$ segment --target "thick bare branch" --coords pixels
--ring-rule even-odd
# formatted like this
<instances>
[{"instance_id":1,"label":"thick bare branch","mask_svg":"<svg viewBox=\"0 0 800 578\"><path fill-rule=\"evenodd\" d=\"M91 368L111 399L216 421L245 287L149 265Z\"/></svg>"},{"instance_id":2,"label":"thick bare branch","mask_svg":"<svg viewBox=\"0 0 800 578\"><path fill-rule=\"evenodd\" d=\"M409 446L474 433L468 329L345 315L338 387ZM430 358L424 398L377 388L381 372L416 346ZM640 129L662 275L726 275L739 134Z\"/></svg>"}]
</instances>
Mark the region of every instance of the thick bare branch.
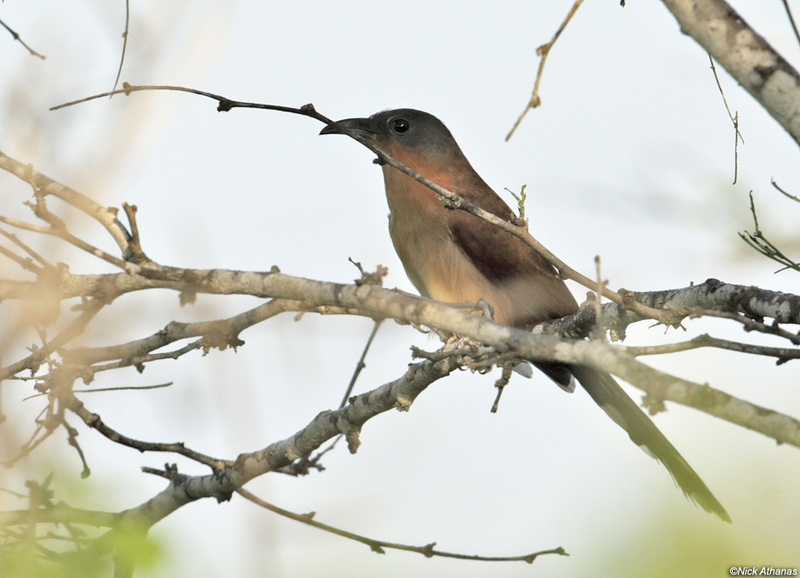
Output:
<instances>
[{"instance_id":1,"label":"thick bare branch","mask_svg":"<svg viewBox=\"0 0 800 578\"><path fill-rule=\"evenodd\" d=\"M728 318L742 323L746 329L779 336L796 345L800 345L800 334L781 328L779 324L800 325L800 296L792 294L766 290L751 286L728 284L715 279L709 279L702 283L678 289L644 292L631 292L621 289L620 293L627 298L644 304L653 309L674 311L676 315L683 317L712 316ZM596 325L596 314L593 307L583 307L571 316L549 322L546 326L548 333L565 336L582 337L588 335L592 327ZM603 326L613 331L620 339L624 338L626 326L648 318L616 303L607 303L602 306ZM763 323L765 318L774 319L772 324Z\"/></svg>"},{"instance_id":2,"label":"thick bare branch","mask_svg":"<svg viewBox=\"0 0 800 578\"><path fill-rule=\"evenodd\" d=\"M48 507L43 507L35 511L35 523L75 523L96 526L112 527L117 522L117 515L112 513L100 511L93 511L75 508L63 503L59 503ZM12 510L0 512L0 527L5 527L28 524L32 522L32 513L30 509L14 511Z\"/></svg>"},{"instance_id":3,"label":"thick bare branch","mask_svg":"<svg viewBox=\"0 0 800 578\"><path fill-rule=\"evenodd\" d=\"M311 453L326 441L341 434L346 434L351 452L355 452L359 444L358 436L361 425L375 416L392 409L407 410L418 395L432 383L457 369L457 364L449 358L436 362L426 361L415 365L406 375L371 391L357 396L344 408L319 414L305 427L290 437L274 443L259 451L240 455L234 464L210 475L185 476L170 468L166 473L171 482L167 488L142 504L119 514L116 526L94 544L92 550L95 555L102 554L113 548L116 534L135 528L143 532L179 508L198 499L214 498L221 502L229 500L233 492L255 477L278 470Z\"/></svg>"},{"instance_id":4,"label":"thick bare branch","mask_svg":"<svg viewBox=\"0 0 800 578\"><path fill-rule=\"evenodd\" d=\"M789 424L776 428L773 416L763 409L741 400L736 400L741 406L730 403L731 398L710 408L702 394L706 387L656 373L615 347L601 342L567 342L555 336L533 334L501 324L456 307L431 300L367 285L347 285L315 281L286 275L276 272L262 273L224 270L189 270L149 265L142 268L141 275L121 274L102 276L104 286L109 283L119 289L115 282L119 281L126 287L151 287L152 282L184 292L202 292L224 294L246 294L267 298L289 299L300 302L308 309L333 307L373 318L391 318L448 331L496 348L499 352L530 360L555 360L570 363L594 365L621 377L654 396L677 401L800 447L800 428L794 418L786 418ZM708 281L702 285L681 290L636 294L636 298L667 308L677 308L695 313L699 307L716 311L732 310L760 319L770 316L782 323L800 323L800 309L797 296ZM746 405L753 417L743 424L741 416ZM92 289L96 284L83 279L76 286ZM687 393L672 396L677 386ZM585 315L586 307L577 316Z\"/></svg>"}]
</instances>

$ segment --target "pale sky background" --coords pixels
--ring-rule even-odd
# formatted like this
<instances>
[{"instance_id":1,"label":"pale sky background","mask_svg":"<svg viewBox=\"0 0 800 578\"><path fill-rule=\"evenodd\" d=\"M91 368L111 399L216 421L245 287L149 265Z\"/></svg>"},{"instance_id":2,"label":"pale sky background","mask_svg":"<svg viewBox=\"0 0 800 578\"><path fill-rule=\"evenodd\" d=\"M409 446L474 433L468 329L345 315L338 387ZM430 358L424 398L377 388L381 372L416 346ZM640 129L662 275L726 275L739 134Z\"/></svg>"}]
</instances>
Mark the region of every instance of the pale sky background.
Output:
<instances>
[{"instance_id":1,"label":"pale sky background","mask_svg":"<svg viewBox=\"0 0 800 578\"><path fill-rule=\"evenodd\" d=\"M432 112L447 124L478 171L498 192L527 185L531 232L564 260L591 276L597 254L612 288L651 290L685 286L710 278L798 293L799 277L750 251L736 234L752 227L747 192L755 193L762 230L797 258L800 208L769 186L772 177L788 192L800 193L798 145L718 66L728 103L740 118L739 183L733 187L734 134L705 55L658 2L585 2L548 59L541 91L543 106L530 113L509 143L503 139L529 97L538 61L534 51L556 31L571 2L184 2L133 2L124 82L189 86L242 100L297 106L310 102L331 118L365 116L386 108L413 107ZM296 512L316 511L319 521L375 538L485 556L517 555L562 545L572 556L540 558L534 565L429 559L395 550L378 556L366 547L260 510L238 498L221 506L209 499L182 508L150 532L167 550L159 566L139 576L445 576L474 577L646 575L724 576L732 565L800 566L800 451L675 404L654 420L729 510L735 524L726 526L686 501L660 465L644 456L581 390L568 396L541 376L511 381L497 415L489 414L497 373L481 376L464 373L431 386L406 414L391 412L366 424L355 457L342 448L324 458L325 472L297 480L270 474L246 486L264 499ZM282 271L321 280L348 282L357 276L348 256L370 268L389 266L385 285L413 291L390 244L381 174L367 149L343 137L317 137L321 123L271 111L238 110L217 114L214 101L184 94L141 93L48 113L47 107L111 89L117 69L124 23L124 2L6 2L0 5L0 17L48 59L40 62L0 30L0 150L107 205L137 204L145 251L158 262L174 266ZM166 390L85 395L87 405L126 436L155 441L183 441L196 450L228 459L285 438L339 402L371 327L370 321L307 315L298 323L289 315L247 330L239 353L214 351L97 379L96 386L175 383ZM163 481L138 470L177 461L184 474L205 474L207 470L183 459L116 448L74 420L93 472L88 481L79 480L80 464L62 436L48 441L19 474L4 472L1 486L23 492L23 478L42 478L57 467L58 498L88 509L120 510L136 506L164 487ZM800 415L800 367L711 350L651 359L654 366L796 416ZM110 329L85 336L89 345L149 335L169 322L231 315L255 304L255 299L200 297L196 306L179 308L176 294L124 296L103 315ZM384 324L356 389L361 393L404 373L411 343L434 350L438 344L408 327ZM780 2L736 1L732 5L797 68L800 52ZM687 333L637 326L626 344L657 344L710 331L735 339L757 339L726 323L689 321ZM5 395L6 435L27 436L42 401L19 402L29 391L20 386ZM26 187L3 172L4 209L23 216ZM74 271L97 272L97 262L72 255ZM113 246L86 224L80 232L111 250Z\"/></svg>"}]
</instances>

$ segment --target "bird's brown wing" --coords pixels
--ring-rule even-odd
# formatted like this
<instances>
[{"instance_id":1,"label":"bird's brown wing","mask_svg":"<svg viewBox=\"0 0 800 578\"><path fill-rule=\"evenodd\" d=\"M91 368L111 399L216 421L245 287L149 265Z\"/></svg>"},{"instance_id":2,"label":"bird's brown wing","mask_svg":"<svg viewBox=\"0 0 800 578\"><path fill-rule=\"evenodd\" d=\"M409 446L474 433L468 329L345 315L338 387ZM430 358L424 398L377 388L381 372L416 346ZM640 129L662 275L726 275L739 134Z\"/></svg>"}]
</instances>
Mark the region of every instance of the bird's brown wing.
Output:
<instances>
[{"instance_id":1,"label":"bird's brown wing","mask_svg":"<svg viewBox=\"0 0 800 578\"><path fill-rule=\"evenodd\" d=\"M518 327L531 326L543 321L564 316L574 312L578 307L572 295L551 264L533 249L516 237L481 219L463 211L454 211L448 218L451 236L463 254L494 287L508 298L490 304L495 307L495 317ZM571 392L575 387L571 372L567 366L559 363L540 362L534 365L565 390ZM497 310L506 303L510 303L509 311Z\"/></svg>"},{"instance_id":2,"label":"bird's brown wing","mask_svg":"<svg viewBox=\"0 0 800 578\"><path fill-rule=\"evenodd\" d=\"M514 305L511 312L502 312L509 323L519 327L528 326L543 321L564 316L577 311L578 304L554 268L547 260L517 237L471 214L461 211L451 211L448 217L448 225L452 239L464 255L486 279L499 289L507 293Z\"/></svg>"}]
</instances>

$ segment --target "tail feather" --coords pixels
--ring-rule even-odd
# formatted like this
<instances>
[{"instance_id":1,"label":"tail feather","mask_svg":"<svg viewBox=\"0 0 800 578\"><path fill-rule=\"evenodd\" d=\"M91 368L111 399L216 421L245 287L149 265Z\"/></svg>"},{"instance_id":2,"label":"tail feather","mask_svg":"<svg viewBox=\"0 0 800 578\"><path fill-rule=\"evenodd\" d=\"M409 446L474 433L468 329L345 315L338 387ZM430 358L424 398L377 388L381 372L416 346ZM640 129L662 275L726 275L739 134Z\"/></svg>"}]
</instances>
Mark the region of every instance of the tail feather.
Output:
<instances>
[{"instance_id":1,"label":"tail feather","mask_svg":"<svg viewBox=\"0 0 800 578\"><path fill-rule=\"evenodd\" d=\"M636 403L632 400L610 375L585 366L571 366L570 370L596 403L621 427L627 432L631 440L664 465L670 473L677 484L688 498L708 512L716 515L724 521L731 522L729 515L699 476Z\"/></svg>"}]
</instances>

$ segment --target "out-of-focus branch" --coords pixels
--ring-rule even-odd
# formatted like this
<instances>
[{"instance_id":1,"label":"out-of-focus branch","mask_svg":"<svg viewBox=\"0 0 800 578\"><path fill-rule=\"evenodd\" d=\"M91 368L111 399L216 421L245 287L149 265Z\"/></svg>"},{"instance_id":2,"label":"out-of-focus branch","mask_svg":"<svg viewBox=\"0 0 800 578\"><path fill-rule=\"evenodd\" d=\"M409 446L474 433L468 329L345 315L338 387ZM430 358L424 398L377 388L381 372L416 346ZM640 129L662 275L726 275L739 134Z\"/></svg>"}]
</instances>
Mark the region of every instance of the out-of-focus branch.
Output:
<instances>
[{"instance_id":1,"label":"out-of-focus branch","mask_svg":"<svg viewBox=\"0 0 800 578\"><path fill-rule=\"evenodd\" d=\"M80 210L97 221L107 230L123 253L123 257L129 257L130 249L129 244L131 236L122 223L117 220L117 211L104 207L82 194L35 171L30 167L0 152L0 169L4 170L29 183L37 193L44 197L51 195Z\"/></svg>"}]
</instances>

